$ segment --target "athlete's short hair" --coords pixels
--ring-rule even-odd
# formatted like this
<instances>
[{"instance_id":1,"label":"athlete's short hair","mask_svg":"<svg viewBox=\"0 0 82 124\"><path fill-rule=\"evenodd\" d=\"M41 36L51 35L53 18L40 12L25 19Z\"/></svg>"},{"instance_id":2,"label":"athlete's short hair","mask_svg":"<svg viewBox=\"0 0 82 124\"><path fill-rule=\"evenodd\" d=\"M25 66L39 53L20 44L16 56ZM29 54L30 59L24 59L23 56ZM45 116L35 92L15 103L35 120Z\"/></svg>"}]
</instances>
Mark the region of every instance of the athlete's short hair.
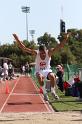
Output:
<instances>
[{"instance_id":1,"label":"athlete's short hair","mask_svg":"<svg viewBox=\"0 0 82 124\"><path fill-rule=\"evenodd\" d=\"M39 47L39 51L45 51L46 47L44 45L40 45Z\"/></svg>"}]
</instances>

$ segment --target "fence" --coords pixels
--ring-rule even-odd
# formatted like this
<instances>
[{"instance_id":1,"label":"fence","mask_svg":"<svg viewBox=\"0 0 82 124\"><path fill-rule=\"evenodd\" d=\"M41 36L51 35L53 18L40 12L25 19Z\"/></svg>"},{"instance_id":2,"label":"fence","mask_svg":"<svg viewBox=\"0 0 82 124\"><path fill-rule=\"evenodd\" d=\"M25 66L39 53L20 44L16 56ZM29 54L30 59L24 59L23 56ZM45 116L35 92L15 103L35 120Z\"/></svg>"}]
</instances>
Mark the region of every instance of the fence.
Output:
<instances>
[{"instance_id":1,"label":"fence","mask_svg":"<svg viewBox=\"0 0 82 124\"><path fill-rule=\"evenodd\" d=\"M73 75L78 74L79 74L79 66L77 65L71 65L65 64L64 67L64 80L66 81L70 79ZM34 76L34 74L35 70L33 66L31 74L32 76L33 78ZM56 72L56 68L54 67L52 67L52 70L55 74Z\"/></svg>"}]
</instances>

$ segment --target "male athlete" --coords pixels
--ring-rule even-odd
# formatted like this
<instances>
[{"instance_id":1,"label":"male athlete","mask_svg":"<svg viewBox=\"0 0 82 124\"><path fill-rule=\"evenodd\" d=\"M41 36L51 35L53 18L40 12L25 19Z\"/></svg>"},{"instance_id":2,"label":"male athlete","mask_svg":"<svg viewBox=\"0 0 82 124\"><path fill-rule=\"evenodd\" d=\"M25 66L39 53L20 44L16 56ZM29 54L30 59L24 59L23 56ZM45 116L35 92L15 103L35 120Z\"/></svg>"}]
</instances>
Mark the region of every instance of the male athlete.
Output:
<instances>
[{"instance_id":1,"label":"male athlete","mask_svg":"<svg viewBox=\"0 0 82 124\"><path fill-rule=\"evenodd\" d=\"M14 37L20 48L24 51L31 54L36 56L35 63L35 73L37 78L39 82L42 87L44 98L47 102L49 100L46 90L44 86L44 81L47 77L48 80L50 80L51 86L51 92L52 96L56 99L59 99L58 95L56 93L56 89L55 91L56 85L56 78L50 67L51 56L55 53L62 47L63 47L65 43L66 43L68 38L68 34L65 34L65 37L63 41L59 44L58 44L56 48L52 48L48 50L43 45L39 46L39 49L37 50L35 50L25 47L25 45L21 42L16 34L13 34Z\"/></svg>"}]
</instances>

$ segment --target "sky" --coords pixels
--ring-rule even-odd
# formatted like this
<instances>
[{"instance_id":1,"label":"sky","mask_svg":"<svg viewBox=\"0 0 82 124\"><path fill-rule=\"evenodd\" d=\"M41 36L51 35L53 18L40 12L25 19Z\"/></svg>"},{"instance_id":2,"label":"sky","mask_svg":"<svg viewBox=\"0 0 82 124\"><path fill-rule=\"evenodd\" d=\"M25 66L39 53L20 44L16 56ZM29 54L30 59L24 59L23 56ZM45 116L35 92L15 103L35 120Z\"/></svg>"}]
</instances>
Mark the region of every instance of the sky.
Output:
<instances>
[{"instance_id":1,"label":"sky","mask_svg":"<svg viewBox=\"0 0 82 124\"><path fill-rule=\"evenodd\" d=\"M31 33L30 35L30 30L34 30L35 31L34 36L34 41L37 42L37 38L44 35L45 31L46 32L52 36L56 38L57 38L60 32L60 19L62 19L65 21L66 25L66 30L69 29L74 28L78 29L82 29L82 0L0 0L0 44L2 44L9 43L9 44L13 43L14 39L12 35L14 33L16 33L19 37L21 40L25 40L27 38L26 29L26 14L22 12L22 11L21 7L24 6L30 7L30 11L27 15L28 25L28 39L29 41L32 40Z\"/></svg>"}]
</instances>

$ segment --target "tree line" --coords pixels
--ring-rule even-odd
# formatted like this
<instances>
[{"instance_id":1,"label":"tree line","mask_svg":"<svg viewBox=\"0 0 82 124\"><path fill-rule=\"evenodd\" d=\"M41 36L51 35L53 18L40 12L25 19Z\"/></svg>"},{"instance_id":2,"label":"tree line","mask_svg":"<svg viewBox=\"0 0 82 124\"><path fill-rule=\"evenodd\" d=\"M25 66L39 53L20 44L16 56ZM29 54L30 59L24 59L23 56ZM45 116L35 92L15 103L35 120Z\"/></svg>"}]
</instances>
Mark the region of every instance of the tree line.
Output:
<instances>
[{"instance_id":1,"label":"tree line","mask_svg":"<svg viewBox=\"0 0 82 124\"><path fill-rule=\"evenodd\" d=\"M61 49L56 53L54 53L53 57L52 55L51 66L54 66L61 63L64 64L73 64L77 65L82 66L82 30L72 29L68 29L67 32L71 32L71 34L68 40L69 40L68 43L66 43L62 49ZM6 44L0 45L0 57L7 57L11 59L12 59L12 61L15 67L17 68L26 63L27 62L31 63L34 62L35 58L36 57L32 56L28 53L23 52L18 46L16 42L14 40L12 44ZM58 43L55 37L52 37L51 34L45 33L44 34L44 35L39 37L38 39L37 37L37 45L34 41L30 41L30 42L26 40L23 40L23 44L24 43L26 47L34 49L38 49L38 46L42 44L44 44L48 49L52 47L56 47L56 46ZM62 42L64 34L62 33L60 38L60 42Z\"/></svg>"}]
</instances>

